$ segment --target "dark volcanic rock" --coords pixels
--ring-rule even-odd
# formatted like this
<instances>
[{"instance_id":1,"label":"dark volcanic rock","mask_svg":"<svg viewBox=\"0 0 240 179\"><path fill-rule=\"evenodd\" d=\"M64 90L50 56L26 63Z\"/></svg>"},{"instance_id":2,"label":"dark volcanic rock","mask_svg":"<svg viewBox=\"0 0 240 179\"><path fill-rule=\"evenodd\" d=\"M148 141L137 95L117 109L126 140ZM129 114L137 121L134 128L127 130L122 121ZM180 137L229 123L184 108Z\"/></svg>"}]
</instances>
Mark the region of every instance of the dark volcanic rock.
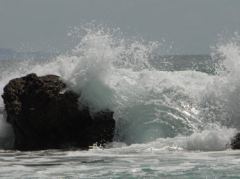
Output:
<instances>
[{"instance_id":1,"label":"dark volcanic rock","mask_svg":"<svg viewBox=\"0 0 240 179\"><path fill-rule=\"evenodd\" d=\"M240 133L239 133L232 139L231 144L231 148L234 149L240 149Z\"/></svg>"},{"instance_id":2,"label":"dark volcanic rock","mask_svg":"<svg viewBox=\"0 0 240 179\"><path fill-rule=\"evenodd\" d=\"M39 77L35 74L30 74L24 77L11 80L5 87L3 97L7 114L7 121L13 126L15 137L15 148L19 150L35 150L55 148L78 147L83 149L87 149L91 145L95 143L102 144L112 141L114 133L115 123L113 116L113 112L107 110L96 113L93 115L90 114L88 107L79 104L78 100L79 96L74 92L66 90L66 85L60 80L58 76L50 75Z\"/></svg>"}]
</instances>

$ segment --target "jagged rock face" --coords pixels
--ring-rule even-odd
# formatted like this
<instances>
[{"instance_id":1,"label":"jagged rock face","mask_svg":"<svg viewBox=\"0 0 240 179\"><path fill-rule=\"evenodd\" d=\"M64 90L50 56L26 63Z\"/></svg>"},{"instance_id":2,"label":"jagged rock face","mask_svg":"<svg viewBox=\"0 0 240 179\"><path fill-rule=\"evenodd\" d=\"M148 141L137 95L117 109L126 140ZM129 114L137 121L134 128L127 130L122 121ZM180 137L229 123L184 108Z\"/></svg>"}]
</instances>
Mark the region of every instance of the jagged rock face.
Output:
<instances>
[{"instance_id":1,"label":"jagged rock face","mask_svg":"<svg viewBox=\"0 0 240 179\"><path fill-rule=\"evenodd\" d=\"M234 149L240 149L240 133L239 133L232 139L231 144L231 148Z\"/></svg>"},{"instance_id":2,"label":"jagged rock face","mask_svg":"<svg viewBox=\"0 0 240 179\"><path fill-rule=\"evenodd\" d=\"M56 148L77 147L84 149L86 149L95 143L102 144L112 141L114 133L115 123L113 116L113 112L107 110L99 112L93 115L90 114L88 107L81 105L78 100L79 96L75 93L66 89L66 85L62 82L58 76L50 75L39 77L35 74L30 74L24 77L11 80L5 87L3 97L7 114L7 121L13 126L15 137L15 148L19 150L35 150Z\"/></svg>"}]
</instances>

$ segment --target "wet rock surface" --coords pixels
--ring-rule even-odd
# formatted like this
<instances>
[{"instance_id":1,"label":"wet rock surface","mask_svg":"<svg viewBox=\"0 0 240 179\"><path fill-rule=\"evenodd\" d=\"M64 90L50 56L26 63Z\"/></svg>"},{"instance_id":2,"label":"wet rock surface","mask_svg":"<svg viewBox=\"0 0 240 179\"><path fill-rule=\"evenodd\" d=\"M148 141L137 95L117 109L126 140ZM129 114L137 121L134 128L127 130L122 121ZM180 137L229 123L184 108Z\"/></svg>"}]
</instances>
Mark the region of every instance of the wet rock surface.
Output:
<instances>
[{"instance_id":1,"label":"wet rock surface","mask_svg":"<svg viewBox=\"0 0 240 179\"><path fill-rule=\"evenodd\" d=\"M59 77L54 75L48 75L39 77L35 74L29 74L29 75L11 80L4 88L3 98L7 115L7 122L11 124L13 128L15 137L14 148L20 150L31 150L54 149L59 149L73 147L84 149L88 149L88 147L96 143L101 145L112 141L114 135L115 121L113 118L113 112L108 110L103 111L93 114L91 114L88 107L79 102L79 95L67 89L65 83L61 81Z\"/></svg>"}]
</instances>

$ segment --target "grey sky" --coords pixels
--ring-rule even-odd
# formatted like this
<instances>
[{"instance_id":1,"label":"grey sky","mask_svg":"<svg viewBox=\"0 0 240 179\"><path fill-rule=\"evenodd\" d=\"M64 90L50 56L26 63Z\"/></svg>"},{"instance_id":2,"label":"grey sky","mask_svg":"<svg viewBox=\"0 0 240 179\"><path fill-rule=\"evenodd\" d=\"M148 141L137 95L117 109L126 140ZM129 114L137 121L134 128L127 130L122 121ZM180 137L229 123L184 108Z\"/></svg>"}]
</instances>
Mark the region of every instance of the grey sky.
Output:
<instances>
[{"instance_id":1,"label":"grey sky","mask_svg":"<svg viewBox=\"0 0 240 179\"><path fill-rule=\"evenodd\" d=\"M185 53L189 54L193 53L197 54L209 52L209 46L216 44L219 34L231 35L235 32L240 30L240 0L0 0L0 47L13 48L19 50L23 48L35 50L51 50L55 48L61 50L69 48L69 41L67 35L69 27L76 26L95 20L99 24L105 24L111 26L120 27L121 31L132 36L139 35L148 40L160 40L164 38L169 44L173 44L173 48L172 53Z\"/></svg>"}]
</instances>

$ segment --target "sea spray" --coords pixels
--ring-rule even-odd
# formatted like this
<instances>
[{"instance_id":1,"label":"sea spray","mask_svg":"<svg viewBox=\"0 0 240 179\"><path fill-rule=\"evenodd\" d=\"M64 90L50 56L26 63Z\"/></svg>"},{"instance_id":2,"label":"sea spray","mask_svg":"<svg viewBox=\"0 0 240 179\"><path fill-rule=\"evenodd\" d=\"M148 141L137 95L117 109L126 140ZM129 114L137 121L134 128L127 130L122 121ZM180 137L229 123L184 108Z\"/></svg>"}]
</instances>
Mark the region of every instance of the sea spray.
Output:
<instances>
[{"instance_id":1,"label":"sea spray","mask_svg":"<svg viewBox=\"0 0 240 179\"><path fill-rule=\"evenodd\" d=\"M151 56L157 47L157 43L152 42L146 43L139 41L133 41L117 38L110 33L102 29L98 30L89 30L83 38L80 43L69 55L58 57L54 63L61 64L58 73L64 79L71 89L81 94L81 101L85 101L91 108L93 112L106 108L109 108L115 111L115 118L117 122L116 140L123 141L129 144L138 142L142 143L151 141L161 137L173 137L177 135L189 135L198 129L202 126L202 122L197 118L199 97L202 91L205 90L205 86L212 80L211 76L204 73L192 71L176 72L159 71L152 66L149 62ZM67 66L71 68L66 69Z\"/></svg>"},{"instance_id":2,"label":"sea spray","mask_svg":"<svg viewBox=\"0 0 240 179\"><path fill-rule=\"evenodd\" d=\"M79 45L75 48L70 56L61 57L59 60L64 62L63 68L67 67L69 62L74 63L72 70L67 72L63 69L61 75L64 79L74 91L81 93L81 101L85 101L95 111L105 108L111 108L115 113L115 118L117 121L116 140L124 141L130 144L137 142L143 143L161 137L173 137L179 134L188 135L198 128L199 122L193 117L192 112L195 104L194 99L198 100L194 94L200 94L195 90L202 90L199 86L195 86L196 81L191 78L197 78L201 79L208 76L203 73L201 78L199 72L162 72L155 69L149 62L151 55L156 47L156 43L151 42L145 44L139 41L132 41L116 38L100 29L96 31L88 31L86 35L82 39ZM186 84L192 85L187 87Z\"/></svg>"},{"instance_id":3,"label":"sea spray","mask_svg":"<svg viewBox=\"0 0 240 179\"><path fill-rule=\"evenodd\" d=\"M218 59L218 63L216 65L216 75L212 78L214 78L212 82L207 85L205 91L202 95L201 105L201 115L204 115L200 118L204 121L232 128L240 129L240 124L239 122L240 114L239 110L240 106L240 82L239 84L240 78L240 49L239 38L234 38L229 41L224 43L225 44L219 43L213 52L213 58Z\"/></svg>"}]
</instances>

